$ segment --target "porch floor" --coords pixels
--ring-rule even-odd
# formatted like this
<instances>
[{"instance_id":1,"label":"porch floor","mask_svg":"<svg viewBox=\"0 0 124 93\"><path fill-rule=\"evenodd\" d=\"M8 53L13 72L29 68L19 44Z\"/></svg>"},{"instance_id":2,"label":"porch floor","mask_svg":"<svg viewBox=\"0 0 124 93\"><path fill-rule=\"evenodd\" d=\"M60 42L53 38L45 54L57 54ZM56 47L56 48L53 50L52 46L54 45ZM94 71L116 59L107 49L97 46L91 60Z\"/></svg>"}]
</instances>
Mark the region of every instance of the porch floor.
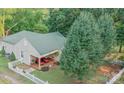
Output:
<instances>
[{"instance_id":1,"label":"porch floor","mask_svg":"<svg viewBox=\"0 0 124 93\"><path fill-rule=\"evenodd\" d=\"M55 66L56 64L55 63L57 62L53 61L49 61L49 62L42 65L41 64L39 69L39 64L33 63L32 62L31 67L36 69L39 70L43 67L49 66L51 68Z\"/></svg>"}]
</instances>

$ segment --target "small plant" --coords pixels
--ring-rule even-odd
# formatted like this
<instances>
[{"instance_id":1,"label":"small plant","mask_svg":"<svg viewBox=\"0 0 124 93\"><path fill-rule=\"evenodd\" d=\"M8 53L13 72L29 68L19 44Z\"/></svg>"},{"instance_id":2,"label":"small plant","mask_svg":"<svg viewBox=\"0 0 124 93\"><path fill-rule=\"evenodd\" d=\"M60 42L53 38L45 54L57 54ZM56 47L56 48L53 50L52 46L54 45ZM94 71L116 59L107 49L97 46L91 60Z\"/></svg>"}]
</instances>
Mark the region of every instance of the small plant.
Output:
<instances>
[{"instance_id":1,"label":"small plant","mask_svg":"<svg viewBox=\"0 0 124 93\"><path fill-rule=\"evenodd\" d=\"M0 54L3 56L5 56L6 53L4 47L2 47L2 51L1 49Z\"/></svg>"},{"instance_id":2,"label":"small plant","mask_svg":"<svg viewBox=\"0 0 124 93\"><path fill-rule=\"evenodd\" d=\"M46 67L42 67L41 70L42 71L48 71L49 69L49 67L47 65Z\"/></svg>"},{"instance_id":3,"label":"small plant","mask_svg":"<svg viewBox=\"0 0 124 93\"><path fill-rule=\"evenodd\" d=\"M16 60L15 54L12 52L9 58L11 62L12 61Z\"/></svg>"}]
</instances>

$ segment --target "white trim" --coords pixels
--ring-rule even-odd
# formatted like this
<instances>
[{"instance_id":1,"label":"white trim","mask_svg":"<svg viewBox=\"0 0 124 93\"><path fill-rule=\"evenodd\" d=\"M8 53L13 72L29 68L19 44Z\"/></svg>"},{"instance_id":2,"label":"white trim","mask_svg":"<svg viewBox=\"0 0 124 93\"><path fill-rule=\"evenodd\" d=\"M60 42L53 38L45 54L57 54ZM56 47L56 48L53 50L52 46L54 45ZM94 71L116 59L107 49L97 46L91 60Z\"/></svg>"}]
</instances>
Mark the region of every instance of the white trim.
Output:
<instances>
[{"instance_id":1,"label":"white trim","mask_svg":"<svg viewBox=\"0 0 124 93\"><path fill-rule=\"evenodd\" d=\"M38 56L40 57L44 57L49 55L60 51L61 50L55 50L53 51L43 55Z\"/></svg>"}]
</instances>

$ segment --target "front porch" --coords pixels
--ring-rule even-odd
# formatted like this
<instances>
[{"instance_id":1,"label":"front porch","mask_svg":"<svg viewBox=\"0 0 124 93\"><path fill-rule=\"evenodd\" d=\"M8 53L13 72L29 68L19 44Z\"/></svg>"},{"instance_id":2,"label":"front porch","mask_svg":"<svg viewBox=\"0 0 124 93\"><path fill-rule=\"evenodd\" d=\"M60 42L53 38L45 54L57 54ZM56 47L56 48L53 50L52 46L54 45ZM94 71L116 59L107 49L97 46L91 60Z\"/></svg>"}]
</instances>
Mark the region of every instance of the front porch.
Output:
<instances>
[{"instance_id":1,"label":"front porch","mask_svg":"<svg viewBox=\"0 0 124 93\"><path fill-rule=\"evenodd\" d=\"M55 52L52 52L43 56L39 57L39 58L32 55L30 56L31 60L31 65L30 66L38 70L41 70L43 67L54 68L58 62L56 61L58 61L57 58L59 56L59 52L57 51L53 51Z\"/></svg>"}]
</instances>

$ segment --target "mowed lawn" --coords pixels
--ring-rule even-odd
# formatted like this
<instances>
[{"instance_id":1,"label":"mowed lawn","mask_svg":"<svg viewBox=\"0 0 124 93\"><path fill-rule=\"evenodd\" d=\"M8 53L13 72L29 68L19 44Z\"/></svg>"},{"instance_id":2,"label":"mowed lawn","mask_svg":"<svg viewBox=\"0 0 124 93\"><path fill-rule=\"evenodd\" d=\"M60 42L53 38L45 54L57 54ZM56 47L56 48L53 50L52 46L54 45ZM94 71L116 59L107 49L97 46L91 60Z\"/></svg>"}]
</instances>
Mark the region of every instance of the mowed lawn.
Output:
<instances>
[{"instance_id":1,"label":"mowed lawn","mask_svg":"<svg viewBox=\"0 0 124 93\"><path fill-rule=\"evenodd\" d=\"M0 84L6 84L13 83L9 80L1 77L2 74L3 76L3 74L8 76L14 79L16 79L14 80L22 84L32 84L33 82L26 78L12 71L8 68L8 63L9 61L5 58L0 56Z\"/></svg>"},{"instance_id":2,"label":"mowed lawn","mask_svg":"<svg viewBox=\"0 0 124 93\"><path fill-rule=\"evenodd\" d=\"M36 70L31 73L35 76L36 76L41 79L45 81L47 81L52 84L70 84L74 82L74 79L64 74L64 73L59 67L59 66L55 68L50 70L51 71L47 71L45 72Z\"/></svg>"},{"instance_id":3,"label":"mowed lawn","mask_svg":"<svg viewBox=\"0 0 124 93\"><path fill-rule=\"evenodd\" d=\"M45 81L47 81L52 84L73 84L77 83L75 84L79 83L79 81L72 77L70 77L64 74L64 73L59 67L58 65L58 67L53 69L49 71L46 71L46 72L35 70L35 72L34 70L32 74L37 77ZM86 78L83 80L82 81L83 84L94 84L99 83L97 84L101 83L105 83L107 79L108 78L103 75L98 73L94 73L93 77L89 78L90 79Z\"/></svg>"},{"instance_id":4,"label":"mowed lawn","mask_svg":"<svg viewBox=\"0 0 124 93\"><path fill-rule=\"evenodd\" d=\"M121 77L114 83L116 84L124 84L124 72Z\"/></svg>"}]
</instances>

